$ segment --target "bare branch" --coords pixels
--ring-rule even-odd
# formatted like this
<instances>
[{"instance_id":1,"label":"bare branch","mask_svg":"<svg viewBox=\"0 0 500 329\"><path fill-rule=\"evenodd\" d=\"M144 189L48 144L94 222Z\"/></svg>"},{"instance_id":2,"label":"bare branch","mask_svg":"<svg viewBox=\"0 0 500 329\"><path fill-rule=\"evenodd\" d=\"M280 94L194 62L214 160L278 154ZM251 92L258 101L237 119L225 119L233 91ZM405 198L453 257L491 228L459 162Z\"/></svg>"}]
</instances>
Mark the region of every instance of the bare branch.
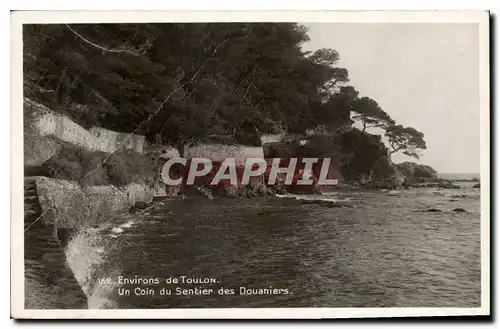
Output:
<instances>
[{"instance_id":1,"label":"bare branch","mask_svg":"<svg viewBox=\"0 0 500 329\"><path fill-rule=\"evenodd\" d=\"M243 98L247 99L247 96L250 89L253 85L253 80L246 89L245 94L244 93Z\"/></svg>"},{"instance_id":2,"label":"bare branch","mask_svg":"<svg viewBox=\"0 0 500 329\"><path fill-rule=\"evenodd\" d=\"M95 43L87 39L77 32L67 24L65 24L68 29L72 32L79 38L88 44L92 45L94 47L106 52L115 53L127 53L135 56L139 56L142 54L126 49L112 49L106 48Z\"/></svg>"}]
</instances>

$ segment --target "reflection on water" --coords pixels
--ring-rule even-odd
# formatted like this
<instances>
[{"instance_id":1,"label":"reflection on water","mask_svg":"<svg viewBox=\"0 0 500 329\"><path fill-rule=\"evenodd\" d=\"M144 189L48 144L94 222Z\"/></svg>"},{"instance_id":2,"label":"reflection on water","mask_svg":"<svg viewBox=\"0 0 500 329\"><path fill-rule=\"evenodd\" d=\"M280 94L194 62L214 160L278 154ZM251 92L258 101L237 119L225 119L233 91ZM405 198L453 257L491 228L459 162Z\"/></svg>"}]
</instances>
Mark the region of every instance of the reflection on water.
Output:
<instances>
[{"instance_id":1,"label":"reflection on water","mask_svg":"<svg viewBox=\"0 0 500 329\"><path fill-rule=\"evenodd\" d=\"M93 238L75 239L67 252L69 261L78 276L87 278L83 284L90 299L91 307L148 308L189 307L305 307L480 307L480 245L479 190L470 188L460 190L416 189L399 193L377 192L348 192L320 197L349 200L353 207L331 208L312 204L308 205L289 199L231 199L209 200L198 199L172 200L159 202L142 214L127 215L93 233ZM134 289L138 285L118 283L117 277L132 278L136 276L143 278L159 278L162 282L169 277L215 278L218 283L196 284L152 284L155 295L118 295L119 287ZM175 296L175 287L186 288L226 289L227 294L234 288L234 294L218 295ZM274 290L280 294L240 295L240 288ZM75 252L84 249L85 244L96 255L95 259ZM100 284L97 279L111 277L114 284ZM172 295L158 295L162 287L172 291ZM444 210L436 213L425 211L430 207ZM464 213L451 211L458 207L466 209Z\"/></svg>"}]
</instances>

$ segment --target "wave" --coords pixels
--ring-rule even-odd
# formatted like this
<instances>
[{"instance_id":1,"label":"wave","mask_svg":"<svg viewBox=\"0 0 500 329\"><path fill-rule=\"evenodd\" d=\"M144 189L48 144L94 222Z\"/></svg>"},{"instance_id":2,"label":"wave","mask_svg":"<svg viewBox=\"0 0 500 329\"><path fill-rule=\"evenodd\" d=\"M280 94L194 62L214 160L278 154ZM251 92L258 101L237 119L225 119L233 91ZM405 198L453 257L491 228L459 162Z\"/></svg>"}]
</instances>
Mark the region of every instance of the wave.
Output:
<instances>
[{"instance_id":1,"label":"wave","mask_svg":"<svg viewBox=\"0 0 500 329\"><path fill-rule=\"evenodd\" d=\"M67 262L80 286L88 298L88 308L92 309L111 308L115 308L118 306L112 297L115 293L118 286L118 282L112 282L113 278L117 278L122 272L121 265L115 260L109 257L111 251L118 249L120 241L119 234L123 233L124 229L131 228L134 224L133 220L111 228L111 231L109 225L103 225L97 228L82 230L69 242L65 251ZM99 281L108 278L112 278L110 282L103 283ZM110 230L113 234L109 234Z\"/></svg>"},{"instance_id":2,"label":"wave","mask_svg":"<svg viewBox=\"0 0 500 329\"><path fill-rule=\"evenodd\" d=\"M120 226L120 227L125 228L129 228L133 226L134 222L133 221L129 221L125 223Z\"/></svg>"},{"instance_id":3,"label":"wave","mask_svg":"<svg viewBox=\"0 0 500 329\"><path fill-rule=\"evenodd\" d=\"M120 227L115 227L110 230L114 233L122 233L123 231L124 230Z\"/></svg>"}]
</instances>

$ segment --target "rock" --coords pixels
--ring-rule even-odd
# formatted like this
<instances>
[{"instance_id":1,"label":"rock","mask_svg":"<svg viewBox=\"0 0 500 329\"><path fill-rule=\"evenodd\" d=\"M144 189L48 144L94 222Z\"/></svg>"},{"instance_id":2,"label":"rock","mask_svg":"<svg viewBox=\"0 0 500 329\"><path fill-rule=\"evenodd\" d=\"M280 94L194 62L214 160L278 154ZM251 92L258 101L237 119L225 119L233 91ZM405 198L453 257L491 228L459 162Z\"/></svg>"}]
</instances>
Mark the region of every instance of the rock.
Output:
<instances>
[{"instance_id":1,"label":"rock","mask_svg":"<svg viewBox=\"0 0 500 329\"><path fill-rule=\"evenodd\" d=\"M480 186L481 188L480 183L476 183L478 184L474 184L473 187L474 188L480 188Z\"/></svg>"},{"instance_id":2,"label":"rock","mask_svg":"<svg viewBox=\"0 0 500 329\"><path fill-rule=\"evenodd\" d=\"M148 206L149 205L145 202L141 201L137 201L134 206L129 209L129 213L135 213L139 211L147 208Z\"/></svg>"},{"instance_id":3,"label":"rock","mask_svg":"<svg viewBox=\"0 0 500 329\"><path fill-rule=\"evenodd\" d=\"M246 186L246 196L249 197L261 197L269 195L267 187L263 184L259 183L255 184L250 184Z\"/></svg>"},{"instance_id":4,"label":"rock","mask_svg":"<svg viewBox=\"0 0 500 329\"><path fill-rule=\"evenodd\" d=\"M213 196L217 197L232 198L237 198L242 196L242 194L236 186L224 184L220 184L213 187L211 192Z\"/></svg>"},{"instance_id":5,"label":"rock","mask_svg":"<svg viewBox=\"0 0 500 329\"><path fill-rule=\"evenodd\" d=\"M330 208L339 208L344 207L344 205L336 203L330 202L328 202L330 203L325 206L328 206Z\"/></svg>"},{"instance_id":6,"label":"rock","mask_svg":"<svg viewBox=\"0 0 500 329\"><path fill-rule=\"evenodd\" d=\"M181 189L180 194L181 194L187 197L201 197L209 199L213 199L212 190L207 187L203 186L195 186L181 185Z\"/></svg>"},{"instance_id":7,"label":"rock","mask_svg":"<svg viewBox=\"0 0 500 329\"><path fill-rule=\"evenodd\" d=\"M422 182L429 181L433 181L437 179L437 171L431 167L426 165L421 165L416 163L410 162L404 162L402 163L396 164L398 171L405 177L406 181Z\"/></svg>"},{"instance_id":8,"label":"rock","mask_svg":"<svg viewBox=\"0 0 500 329\"><path fill-rule=\"evenodd\" d=\"M332 202L324 201L326 200L312 199L300 199L301 203L306 204L312 204L327 205Z\"/></svg>"},{"instance_id":9,"label":"rock","mask_svg":"<svg viewBox=\"0 0 500 329\"><path fill-rule=\"evenodd\" d=\"M287 192L287 186L286 186L283 184L275 184L273 185L268 187L268 189L269 193L273 195L277 194L279 195L286 194Z\"/></svg>"},{"instance_id":10,"label":"rock","mask_svg":"<svg viewBox=\"0 0 500 329\"><path fill-rule=\"evenodd\" d=\"M447 181L443 182L438 183L437 187L447 189L460 189L460 186L459 186Z\"/></svg>"},{"instance_id":11,"label":"rock","mask_svg":"<svg viewBox=\"0 0 500 329\"><path fill-rule=\"evenodd\" d=\"M306 204L313 204L320 205L331 208L336 208L347 207L347 205L332 201L327 200L315 199L303 199L302 198L301 203Z\"/></svg>"},{"instance_id":12,"label":"rock","mask_svg":"<svg viewBox=\"0 0 500 329\"><path fill-rule=\"evenodd\" d=\"M434 208L430 208L426 210L429 212L442 212L442 210L440 209Z\"/></svg>"},{"instance_id":13,"label":"rock","mask_svg":"<svg viewBox=\"0 0 500 329\"><path fill-rule=\"evenodd\" d=\"M143 209L147 208L148 204L147 203L142 201L139 201L135 203L135 208L139 209Z\"/></svg>"},{"instance_id":14,"label":"rock","mask_svg":"<svg viewBox=\"0 0 500 329\"><path fill-rule=\"evenodd\" d=\"M438 180L436 181L420 183L412 183L411 185L412 187L421 188L433 188L454 189L460 189L460 186L456 185L449 181L445 180Z\"/></svg>"},{"instance_id":15,"label":"rock","mask_svg":"<svg viewBox=\"0 0 500 329\"><path fill-rule=\"evenodd\" d=\"M287 189L288 192L294 194L308 194L306 195L315 194L319 194L319 191L316 185L289 185Z\"/></svg>"},{"instance_id":16,"label":"rock","mask_svg":"<svg viewBox=\"0 0 500 329\"><path fill-rule=\"evenodd\" d=\"M466 212L466 210L462 208L456 208L452 210L452 211L456 212L460 212L461 213Z\"/></svg>"}]
</instances>

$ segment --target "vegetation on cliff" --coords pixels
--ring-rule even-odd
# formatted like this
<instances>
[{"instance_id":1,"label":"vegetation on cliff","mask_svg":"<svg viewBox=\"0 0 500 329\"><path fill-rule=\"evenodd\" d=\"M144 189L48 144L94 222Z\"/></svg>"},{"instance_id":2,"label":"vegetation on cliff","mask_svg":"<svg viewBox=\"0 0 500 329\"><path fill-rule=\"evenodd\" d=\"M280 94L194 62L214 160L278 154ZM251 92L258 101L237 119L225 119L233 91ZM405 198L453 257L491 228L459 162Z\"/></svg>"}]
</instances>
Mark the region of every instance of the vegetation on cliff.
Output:
<instances>
[{"instance_id":1,"label":"vegetation on cliff","mask_svg":"<svg viewBox=\"0 0 500 329\"><path fill-rule=\"evenodd\" d=\"M392 177L394 170L389 154L399 151L414 157L419 157L419 150L427 148L422 134L413 128L400 126L371 98L361 95L349 84L348 70L338 66L339 55L334 49L319 49L313 52L303 50L302 45L309 40L305 26L293 23L174 23L170 24L76 24L24 25L24 94L69 117L85 127L98 126L117 131L143 133L151 143L169 144L178 148L181 154L187 144L202 142L216 142L260 145L260 135L283 132L305 136L306 132L322 129L325 133L310 142L319 149L303 148L300 152L308 152L311 157L321 149L322 153L336 156L345 176L353 179L376 176ZM385 135L390 147L386 147L380 135L370 133L373 128ZM95 178L95 184L111 178L106 178ZM359 130L352 127L355 122L362 126Z\"/></svg>"},{"instance_id":2,"label":"vegetation on cliff","mask_svg":"<svg viewBox=\"0 0 500 329\"><path fill-rule=\"evenodd\" d=\"M394 121L369 97L358 97L358 92L348 84L347 69L336 66L340 55L333 49L320 49L314 52L306 52L300 46L308 40L307 29L302 25L290 23L177 23L173 24L130 24L24 25L24 57L25 95L32 97L69 116L84 126L96 125L118 131L145 133L149 140L182 145L189 142L205 141L216 138L254 145L260 143L259 134L284 131L301 133L320 124L332 127L351 123L350 113L355 112L353 119L361 121L364 131L370 127L387 128L394 125Z\"/></svg>"},{"instance_id":3,"label":"vegetation on cliff","mask_svg":"<svg viewBox=\"0 0 500 329\"><path fill-rule=\"evenodd\" d=\"M111 185L119 187L123 187L132 183L142 184L151 187L154 185L156 174L156 167L153 159L149 159L143 155L130 150L116 152L109 155L103 152L94 152L86 150L64 142L58 141L54 138L60 149L56 154L39 166L25 166L25 176L42 176L73 181L77 182L83 187L88 186Z\"/></svg>"}]
</instances>

